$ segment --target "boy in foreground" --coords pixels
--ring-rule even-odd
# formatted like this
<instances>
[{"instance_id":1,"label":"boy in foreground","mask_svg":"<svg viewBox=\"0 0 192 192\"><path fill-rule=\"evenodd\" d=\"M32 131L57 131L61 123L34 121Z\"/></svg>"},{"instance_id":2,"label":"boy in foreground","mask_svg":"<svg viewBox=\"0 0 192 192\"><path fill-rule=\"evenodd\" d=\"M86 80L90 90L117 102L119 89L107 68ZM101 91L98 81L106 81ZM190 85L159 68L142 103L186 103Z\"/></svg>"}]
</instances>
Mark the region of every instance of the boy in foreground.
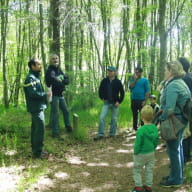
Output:
<instances>
[{"instance_id":1,"label":"boy in foreground","mask_svg":"<svg viewBox=\"0 0 192 192\"><path fill-rule=\"evenodd\" d=\"M141 113L141 118L144 123L144 125L139 128L136 134L136 137L134 145L134 160L133 177L135 184L135 188L131 191L134 192L152 192L153 176L153 170L154 166L155 158L154 152L159 140L158 131L157 127L153 124L150 122L153 120L154 112L152 107L148 105L147 105L142 108ZM145 172L145 179L144 184L143 186L142 179L142 175L141 177L143 167L145 167L144 174Z\"/></svg>"}]
</instances>

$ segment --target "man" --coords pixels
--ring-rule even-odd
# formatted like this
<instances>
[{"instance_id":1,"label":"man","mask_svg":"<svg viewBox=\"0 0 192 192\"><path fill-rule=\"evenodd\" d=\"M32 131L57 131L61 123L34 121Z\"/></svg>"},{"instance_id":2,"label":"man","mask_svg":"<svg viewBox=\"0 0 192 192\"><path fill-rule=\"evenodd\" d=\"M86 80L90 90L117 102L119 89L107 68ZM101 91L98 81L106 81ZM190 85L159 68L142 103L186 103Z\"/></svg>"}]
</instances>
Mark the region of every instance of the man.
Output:
<instances>
[{"instance_id":1,"label":"man","mask_svg":"<svg viewBox=\"0 0 192 192\"><path fill-rule=\"evenodd\" d=\"M51 97L51 92L45 93L39 77L41 72L42 67L40 62L38 59L34 58L29 61L28 64L30 70L25 80L24 87L25 96L26 100L27 108L28 112L30 112L32 117L31 134L31 145L32 149L33 157L38 158L44 158L48 157L48 153L43 151L44 130L45 125L44 114L44 110L46 107L47 97Z\"/></svg>"},{"instance_id":2,"label":"man","mask_svg":"<svg viewBox=\"0 0 192 192\"><path fill-rule=\"evenodd\" d=\"M192 135L192 123L189 123L189 124L186 129L184 133L184 139L182 144L183 144L184 159L185 163L191 160L191 158L190 160L191 156L190 153L191 155ZM188 60L184 57L179 57L178 59L180 63L181 63L186 74L184 75L183 79L187 85L191 93L192 96L192 76L189 72L190 64Z\"/></svg>"},{"instance_id":3,"label":"man","mask_svg":"<svg viewBox=\"0 0 192 192\"><path fill-rule=\"evenodd\" d=\"M131 93L131 108L133 116L133 129L136 131L138 128L138 114L141 110L144 105L145 105L147 100L149 96L150 89L149 82L147 79L142 77L142 73L143 71L141 67L137 67L133 76L130 80L129 86ZM143 125L142 121L141 124Z\"/></svg>"},{"instance_id":4,"label":"man","mask_svg":"<svg viewBox=\"0 0 192 192\"><path fill-rule=\"evenodd\" d=\"M64 97L62 94L65 89L65 85L67 85L69 84L69 80L67 76L63 73L59 66L59 59L58 55L54 54L50 56L50 64L46 72L46 77L45 75L46 81L46 83L47 87L51 87L52 91L51 111L50 116L50 126L52 130L52 134L53 138L57 138L62 140L62 139L59 134L59 109L61 110L63 114L64 122L67 132L72 132L72 129L69 118L69 114L66 102Z\"/></svg>"},{"instance_id":5,"label":"man","mask_svg":"<svg viewBox=\"0 0 192 192\"><path fill-rule=\"evenodd\" d=\"M102 101L103 101L103 105L102 110L100 115L100 119L98 131L98 136L93 140L99 140L103 138L104 138L105 133L104 128L105 130L105 120L109 110L111 110L112 114L111 121L111 125L109 135L112 137L116 135L117 123L118 115L119 111L119 107L124 98L124 91L123 86L121 82L116 76L116 71L115 67L111 66L109 67L108 68L108 77L104 78L101 82L99 89L99 96Z\"/></svg>"}]
</instances>

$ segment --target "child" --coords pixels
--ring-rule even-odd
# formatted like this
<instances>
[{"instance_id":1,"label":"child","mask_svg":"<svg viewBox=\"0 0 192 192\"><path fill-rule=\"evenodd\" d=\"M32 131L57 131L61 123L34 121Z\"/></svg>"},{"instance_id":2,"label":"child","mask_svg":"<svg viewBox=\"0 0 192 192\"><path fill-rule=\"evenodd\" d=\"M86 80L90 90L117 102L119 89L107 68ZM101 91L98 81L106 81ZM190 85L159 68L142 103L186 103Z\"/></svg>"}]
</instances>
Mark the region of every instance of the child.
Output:
<instances>
[{"instance_id":1,"label":"child","mask_svg":"<svg viewBox=\"0 0 192 192\"><path fill-rule=\"evenodd\" d=\"M154 115L157 114L158 110L159 112L159 106L156 102L156 96L154 95L150 95L149 99L150 97L150 105L153 109L154 111Z\"/></svg>"},{"instance_id":2,"label":"child","mask_svg":"<svg viewBox=\"0 0 192 192\"><path fill-rule=\"evenodd\" d=\"M152 187L153 179L153 171L155 159L154 154L155 149L157 145L159 139L158 135L158 131L157 127L153 124L150 122L153 120L153 116L154 112L152 107L148 105L147 105L142 108L141 113L141 118L144 123L144 125L139 128L136 134L136 137L134 145L134 159L133 178L135 183L135 187L132 192L152 192L151 185ZM141 175L143 167L145 167L145 182L143 187Z\"/></svg>"}]
</instances>

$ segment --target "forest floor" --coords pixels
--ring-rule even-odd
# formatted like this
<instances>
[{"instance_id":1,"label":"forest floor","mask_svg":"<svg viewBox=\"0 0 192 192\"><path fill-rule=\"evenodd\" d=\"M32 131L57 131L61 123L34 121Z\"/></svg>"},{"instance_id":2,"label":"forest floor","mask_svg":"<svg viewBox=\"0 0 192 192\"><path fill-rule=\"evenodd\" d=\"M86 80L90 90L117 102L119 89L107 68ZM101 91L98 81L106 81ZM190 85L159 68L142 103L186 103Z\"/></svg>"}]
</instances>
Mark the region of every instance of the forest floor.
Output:
<instances>
[{"instance_id":1,"label":"forest floor","mask_svg":"<svg viewBox=\"0 0 192 192\"><path fill-rule=\"evenodd\" d=\"M13 170L17 170L17 175L22 175L25 177L30 177L29 173L25 171L27 168L27 164L32 164L34 167L39 166L45 166L46 168L45 172L39 175L38 179L31 185L25 188L24 192L104 192L128 192L133 189L134 185L132 174L133 162L133 142L135 138L135 134L131 132L128 133L124 131L115 138L107 138L97 141L93 141L94 134L87 142L78 142L70 144L63 141L54 140L52 144L56 150L49 156L48 160L43 160L31 159L28 157L22 157L18 160L17 165ZM153 192L188 192L192 187L190 184L185 184L180 188L164 188L160 187L159 183L162 177L168 175L169 169L169 161L167 157L166 150L162 143L158 147L156 153L156 161L154 171L154 177ZM2 175L3 170L0 171L0 192L15 191L22 191L22 190L16 189L19 181L16 176L13 176L13 171L8 171L5 167L4 172L4 176ZM14 181L13 185L10 184ZM64 136L68 138L68 135Z\"/></svg>"}]
</instances>

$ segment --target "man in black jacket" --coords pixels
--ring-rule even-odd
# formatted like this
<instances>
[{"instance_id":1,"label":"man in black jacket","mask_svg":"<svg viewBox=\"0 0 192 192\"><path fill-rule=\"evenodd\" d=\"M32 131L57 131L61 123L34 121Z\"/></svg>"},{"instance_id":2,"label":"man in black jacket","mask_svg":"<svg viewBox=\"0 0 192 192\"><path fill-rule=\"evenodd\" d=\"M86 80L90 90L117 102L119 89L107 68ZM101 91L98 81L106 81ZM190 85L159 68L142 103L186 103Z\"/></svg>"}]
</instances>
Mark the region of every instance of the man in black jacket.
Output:
<instances>
[{"instance_id":1,"label":"man in black jacket","mask_svg":"<svg viewBox=\"0 0 192 192\"><path fill-rule=\"evenodd\" d=\"M65 85L67 85L69 84L69 80L67 76L62 71L59 66L59 59L58 55L54 54L50 56L50 64L46 72L45 79L46 77L46 83L47 87L51 88L52 90L51 112L50 117L50 126L52 130L52 136L56 138L60 138L59 133L59 109L61 110L63 114L64 122L67 132L71 132L73 130L72 129L69 118L69 114L66 102L64 97L62 94L65 89Z\"/></svg>"},{"instance_id":2,"label":"man in black jacket","mask_svg":"<svg viewBox=\"0 0 192 192\"><path fill-rule=\"evenodd\" d=\"M99 89L99 95L100 99L104 102L100 116L100 119L98 131L98 136L93 140L98 140L104 138L105 132L104 134L105 124L105 120L109 110L110 109L112 113L111 124L109 135L112 137L116 135L117 122L119 110L119 106L122 101L123 101L124 97L124 91L123 86L121 82L116 76L116 71L115 67L111 66L109 67L108 68L108 77L103 79L101 82Z\"/></svg>"}]
</instances>

